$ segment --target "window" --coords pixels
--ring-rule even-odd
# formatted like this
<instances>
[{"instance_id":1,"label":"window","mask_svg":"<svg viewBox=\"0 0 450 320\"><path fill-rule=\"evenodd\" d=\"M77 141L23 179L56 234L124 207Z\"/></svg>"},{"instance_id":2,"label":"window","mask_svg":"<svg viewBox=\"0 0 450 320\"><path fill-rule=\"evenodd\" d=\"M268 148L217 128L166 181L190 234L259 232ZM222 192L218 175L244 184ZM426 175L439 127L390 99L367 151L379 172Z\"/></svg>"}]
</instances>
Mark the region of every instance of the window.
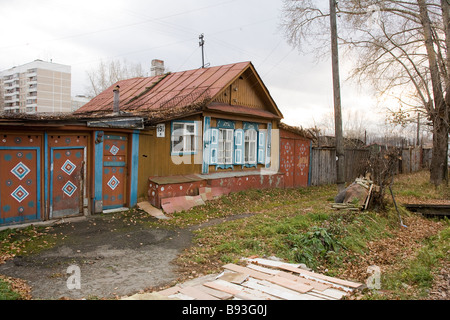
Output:
<instances>
[{"instance_id":1,"label":"window","mask_svg":"<svg viewBox=\"0 0 450 320\"><path fill-rule=\"evenodd\" d=\"M195 122L172 122L171 147L172 154L176 154L180 155L187 154L192 154L196 152L196 136L197 128Z\"/></svg>"},{"instance_id":2,"label":"window","mask_svg":"<svg viewBox=\"0 0 450 320\"><path fill-rule=\"evenodd\" d=\"M219 129L218 159L217 163L220 164L232 164L233 162L233 140L234 130L230 129Z\"/></svg>"},{"instance_id":3,"label":"window","mask_svg":"<svg viewBox=\"0 0 450 320\"><path fill-rule=\"evenodd\" d=\"M256 163L257 147L257 131L253 129L251 129L245 131L245 155L244 159L245 163L254 164Z\"/></svg>"}]
</instances>

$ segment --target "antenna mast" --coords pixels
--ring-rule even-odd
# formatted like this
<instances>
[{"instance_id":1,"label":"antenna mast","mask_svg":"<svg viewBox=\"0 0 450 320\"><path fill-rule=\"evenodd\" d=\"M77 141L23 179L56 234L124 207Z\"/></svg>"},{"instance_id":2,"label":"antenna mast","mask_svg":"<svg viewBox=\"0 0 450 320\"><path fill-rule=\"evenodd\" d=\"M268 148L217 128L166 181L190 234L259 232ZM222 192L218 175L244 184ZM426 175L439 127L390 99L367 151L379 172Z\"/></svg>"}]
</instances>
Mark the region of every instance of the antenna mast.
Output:
<instances>
[{"instance_id":1,"label":"antenna mast","mask_svg":"<svg viewBox=\"0 0 450 320\"><path fill-rule=\"evenodd\" d=\"M204 34L201 34L199 37L199 46L201 47L202 53L202 68L205 68L204 57L204 45L205 43L204 38Z\"/></svg>"}]
</instances>

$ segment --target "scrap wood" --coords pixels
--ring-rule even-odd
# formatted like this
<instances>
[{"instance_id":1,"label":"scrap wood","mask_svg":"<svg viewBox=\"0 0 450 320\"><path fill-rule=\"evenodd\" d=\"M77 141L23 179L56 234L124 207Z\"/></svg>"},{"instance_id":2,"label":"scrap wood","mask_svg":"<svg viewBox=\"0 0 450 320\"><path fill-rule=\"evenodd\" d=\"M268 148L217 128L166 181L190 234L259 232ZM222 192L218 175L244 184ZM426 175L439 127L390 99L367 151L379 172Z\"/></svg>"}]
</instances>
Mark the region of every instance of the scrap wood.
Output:
<instances>
[{"instance_id":1,"label":"scrap wood","mask_svg":"<svg viewBox=\"0 0 450 320\"><path fill-rule=\"evenodd\" d=\"M255 263L264 266L266 266L292 272L300 275L305 278L315 280L324 283L328 283L336 287L344 289L346 291L351 291L355 289L360 288L363 284L351 281L339 279L340 278L331 277L321 274L310 271L303 268L299 268L297 264L291 264L279 261L275 261L266 259L258 258L252 259L246 259L251 263Z\"/></svg>"},{"instance_id":2,"label":"scrap wood","mask_svg":"<svg viewBox=\"0 0 450 320\"><path fill-rule=\"evenodd\" d=\"M303 294L264 280L258 280L251 278L243 284L243 286L264 292L278 298L286 300L324 300L318 297L307 294Z\"/></svg>"},{"instance_id":3,"label":"scrap wood","mask_svg":"<svg viewBox=\"0 0 450 320\"><path fill-rule=\"evenodd\" d=\"M297 275L295 275L291 273L278 270L274 270L250 263L247 267L248 268L265 273L266 273L273 276L273 275L277 275L284 278L309 286L313 287L316 290L323 291L331 287L331 285L326 284L318 282L314 280L308 279L303 278Z\"/></svg>"},{"instance_id":4,"label":"scrap wood","mask_svg":"<svg viewBox=\"0 0 450 320\"><path fill-rule=\"evenodd\" d=\"M350 281L332 277L317 273L295 268L286 264L282 265L280 265L280 268L297 273L301 275L310 277L314 279L317 279L317 281L325 281L332 284L354 289L361 287L363 284Z\"/></svg>"},{"instance_id":5,"label":"scrap wood","mask_svg":"<svg viewBox=\"0 0 450 320\"><path fill-rule=\"evenodd\" d=\"M188 287L181 288L180 293L192 297L196 300L220 300L220 299L196 287L192 286L188 286Z\"/></svg>"},{"instance_id":6,"label":"scrap wood","mask_svg":"<svg viewBox=\"0 0 450 320\"><path fill-rule=\"evenodd\" d=\"M344 204L345 203L333 203L331 206L332 208L337 209L345 209L351 211L360 211L362 208L362 206L360 205L348 203Z\"/></svg>"},{"instance_id":7,"label":"scrap wood","mask_svg":"<svg viewBox=\"0 0 450 320\"><path fill-rule=\"evenodd\" d=\"M204 283L204 285L211 288L229 293L233 295L237 298L245 300L262 300L260 299L269 300L277 300L277 298L263 292L228 282L223 280L218 279L213 281Z\"/></svg>"}]
</instances>

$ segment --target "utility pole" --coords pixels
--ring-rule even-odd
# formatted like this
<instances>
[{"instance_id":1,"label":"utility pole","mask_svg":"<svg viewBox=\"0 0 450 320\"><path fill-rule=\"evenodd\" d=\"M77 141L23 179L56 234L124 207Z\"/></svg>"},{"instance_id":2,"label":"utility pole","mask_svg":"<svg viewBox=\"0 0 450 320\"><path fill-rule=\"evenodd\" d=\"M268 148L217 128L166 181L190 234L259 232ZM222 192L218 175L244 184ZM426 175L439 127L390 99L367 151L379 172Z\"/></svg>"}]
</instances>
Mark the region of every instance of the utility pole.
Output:
<instances>
[{"instance_id":1,"label":"utility pole","mask_svg":"<svg viewBox=\"0 0 450 320\"><path fill-rule=\"evenodd\" d=\"M204 57L204 45L205 43L204 38L204 34L201 34L199 37L199 46L201 47L202 53L202 68L205 68Z\"/></svg>"},{"instance_id":2,"label":"utility pole","mask_svg":"<svg viewBox=\"0 0 450 320\"><path fill-rule=\"evenodd\" d=\"M417 118L417 123L416 144L418 147L420 144L420 114L418 111Z\"/></svg>"},{"instance_id":3,"label":"utility pole","mask_svg":"<svg viewBox=\"0 0 450 320\"><path fill-rule=\"evenodd\" d=\"M338 47L337 34L336 11L336 0L330 0L330 15L331 37L332 64L333 82L334 102L335 124L336 150L336 168L338 192L342 191L345 187L344 164L344 153L343 138L342 123L341 104L340 87L339 70Z\"/></svg>"}]
</instances>

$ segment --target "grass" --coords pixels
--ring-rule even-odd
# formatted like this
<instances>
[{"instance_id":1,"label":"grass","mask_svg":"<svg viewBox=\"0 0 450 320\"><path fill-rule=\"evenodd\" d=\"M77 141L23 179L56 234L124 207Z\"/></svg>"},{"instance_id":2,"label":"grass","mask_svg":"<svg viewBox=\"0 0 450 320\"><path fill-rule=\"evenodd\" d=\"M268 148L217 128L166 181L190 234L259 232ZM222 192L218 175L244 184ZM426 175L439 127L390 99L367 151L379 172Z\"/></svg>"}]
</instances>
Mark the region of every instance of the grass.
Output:
<instances>
[{"instance_id":1,"label":"grass","mask_svg":"<svg viewBox=\"0 0 450 320\"><path fill-rule=\"evenodd\" d=\"M449 261L450 243L450 225L449 220L445 221L446 226L439 234L427 240L422 248L418 251L416 256L402 263L403 268L397 271L385 274L382 278L383 287L388 291L390 298L409 300L414 299L425 299L434 279L434 273L438 271L443 260Z\"/></svg>"},{"instance_id":2,"label":"grass","mask_svg":"<svg viewBox=\"0 0 450 320\"><path fill-rule=\"evenodd\" d=\"M233 262L238 263L241 258L253 255L264 256L276 256L294 263L304 263L309 267L332 276L344 274L362 259L369 259L371 253L368 244L386 239L395 239L399 226L398 216L389 194L387 211L382 213L370 211L357 212L332 210L330 206L336 192L336 186L322 186L303 189L254 191L243 192L212 202L203 208L196 208L181 214L186 217L192 214L198 222L204 219L206 212L208 217L237 214L246 212L255 214L249 217L206 228L196 232L194 246L189 249L179 258L178 263L189 270L206 273L219 272L223 264ZM402 272L384 275L383 286L391 290L404 288L395 284L408 282L417 287L430 287L430 266L438 265L434 255L428 255L429 249L424 249L424 252L413 255L412 259L391 262ZM428 176L426 172L420 172L415 174L398 176L393 188L398 204L402 203L399 199L423 201L448 199L449 188L436 188L428 184ZM441 236L434 239L425 238L411 241L439 247L448 242L448 237ZM412 215L400 206L400 213L403 220ZM435 255L441 257L442 251Z\"/></svg>"},{"instance_id":3,"label":"grass","mask_svg":"<svg viewBox=\"0 0 450 320\"><path fill-rule=\"evenodd\" d=\"M13 290L9 282L5 280L0 278L0 300L19 300L23 297L19 293Z\"/></svg>"},{"instance_id":4,"label":"grass","mask_svg":"<svg viewBox=\"0 0 450 320\"><path fill-rule=\"evenodd\" d=\"M374 258L372 243L395 240L399 231L398 215L392 203L388 204L386 212L363 211L359 212L331 209L337 191L335 185L292 189L250 190L231 194L185 212L173 214L170 220L143 219L147 217L138 210L130 210L124 214L113 216L129 223L161 228L183 228L204 223L217 218L224 218L239 215L244 218L233 220L195 230L194 244L179 257L177 262L181 269L186 271L186 275L219 272L225 263L239 263L241 258L254 255L263 256L276 256L290 262L303 263L317 271L351 280L360 275L359 281L363 281L362 268ZM418 249L409 255L407 259L391 257L392 270L383 272L382 285L389 298L406 299L423 298L432 284L434 271L445 261L449 261L449 222L429 222L443 227L431 237L425 236L417 238L397 249L400 255L404 249L417 245ZM450 198L449 187L433 187L428 183L429 176L426 171L413 174L396 176L393 188L398 204L413 201L438 201ZM51 246L58 240L47 234L44 230L30 227L26 229L0 232L0 257L35 252ZM371 293L363 295L363 299L386 299L386 294ZM400 213L404 220L412 215L400 206ZM8 292L8 287L0 278L0 292ZM392 201L389 194L386 199Z\"/></svg>"}]
</instances>

